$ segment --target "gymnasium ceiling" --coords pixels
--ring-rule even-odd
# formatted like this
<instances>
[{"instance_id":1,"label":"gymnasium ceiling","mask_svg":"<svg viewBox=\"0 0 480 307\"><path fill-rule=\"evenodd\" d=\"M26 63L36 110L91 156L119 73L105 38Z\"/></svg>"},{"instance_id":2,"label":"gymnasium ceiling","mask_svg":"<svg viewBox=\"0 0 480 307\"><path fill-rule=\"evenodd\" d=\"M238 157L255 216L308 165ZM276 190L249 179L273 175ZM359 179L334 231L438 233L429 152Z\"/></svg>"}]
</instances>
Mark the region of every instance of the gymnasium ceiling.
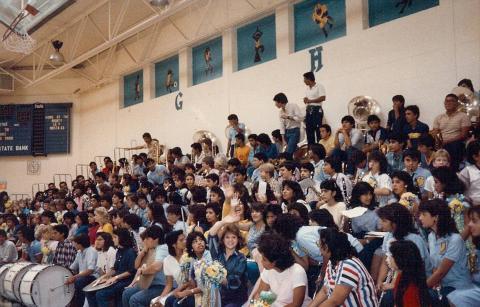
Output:
<instances>
[{"instance_id":1,"label":"gymnasium ceiling","mask_svg":"<svg viewBox=\"0 0 480 307\"><path fill-rule=\"evenodd\" d=\"M285 0L170 0L169 9L163 10L151 5L149 0L70 0L62 9L54 12L30 34L37 42L34 52L29 55L9 52L0 45L0 72L9 74L15 78L16 87L32 87L54 78L80 77L88 81L90 87L96 87L115 80L122 74L150 62L176 52L182 48L193 45L203 40L241 23L274 11L275 7L291 1ZM47 59L54 50L50 42L54 40L59 40L64 42L61 51L65 58L64 65L54 65ZM0 33L5 32L6 26L0 22ZM6 3L0 3L1 11L5 8ZM54 0L34 0L38 2Z\"/></svg>"}]
</instances>

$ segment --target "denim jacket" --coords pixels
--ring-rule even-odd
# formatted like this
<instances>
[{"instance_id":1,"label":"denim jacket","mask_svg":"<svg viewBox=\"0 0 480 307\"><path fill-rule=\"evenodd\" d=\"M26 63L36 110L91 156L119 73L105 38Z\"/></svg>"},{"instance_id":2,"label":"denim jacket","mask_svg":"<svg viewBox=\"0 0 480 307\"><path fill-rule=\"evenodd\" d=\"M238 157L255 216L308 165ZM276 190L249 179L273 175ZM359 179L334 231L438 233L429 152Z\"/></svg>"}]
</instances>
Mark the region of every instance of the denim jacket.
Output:
<instances>
[{"instance_id":1,"label":"denim jacket","mask_svg":"<svg viewBox=\"0 0 480 307\"><path fill-rule=\"evenodd\" d=\"M221 290L222 304L237 302L243 303L248 299L247 280L247 261L245 256L236 250L227 260L224 250L220 247L218 236L209 236L208 241L209 249L213 260L219 261L227 269L227 284L222 286Z\"/></svg>"}]
</instances>

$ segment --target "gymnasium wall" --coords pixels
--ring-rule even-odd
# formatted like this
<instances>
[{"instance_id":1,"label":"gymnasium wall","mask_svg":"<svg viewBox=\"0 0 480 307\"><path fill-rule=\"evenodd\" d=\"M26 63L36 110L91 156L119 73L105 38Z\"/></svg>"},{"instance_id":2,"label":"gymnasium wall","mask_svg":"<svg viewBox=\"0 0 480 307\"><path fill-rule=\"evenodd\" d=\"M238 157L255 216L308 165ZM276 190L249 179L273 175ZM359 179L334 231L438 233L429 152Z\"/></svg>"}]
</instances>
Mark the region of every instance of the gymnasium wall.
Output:
<instances>
[{"instance_id":1,"label":"gymnasium wall","mask_svg":"<svg viewBox=\"0 0 480 307\"><path fill-rule=\"evenodd\" d=\"M234 30L224 30L223 35L223 77L191 87L189 74L190 48L180 49L180 90L183 95L183 110L176 111L175 105L176 93L154 98L153 79L153 64L144 65L144 102L121 109L121 80L74 97L72 137L72 154L42 158L42 174L34 178L26 175L25 158L1 158L0 177L8 180L9 192L30 191L33 181L48 182L56 170L75 173L75 163L88 163L96 155L112 155L115 146L129 146L133 142L141 143L141 134L146 131L169 147L179 145L185 152L189 151L193 133L198 130L208 130L214 133L225 147L224 131L229 113L236 113L253 133L270 132L278 127L278 112L272 100L273 96L280 91L287 95L291 103L303 104L304 88L302 74L310 69L310 48L293 53L293 26L291 6L286 5L276 9L277 59L239 71L235 71ZM477 90L480 86L480 0L440 0L439 6L370 28L366 27L365 1L346 0L347 35L323 44L323 68L316 74L317 80L325 86L328 100L324 103L326 122L336 129L342 116L346 114L348 101L357 95L370 95L380 103L384 119L391 106L391 97L396 94L404 94L408 104L418 104L421 110L421 120L431 124L434 117L443 111L443 97L463 78L471 78ZM166 42L154 51L159 60L172 56L171 52L165 53L161 50L170 50L177 34L170 28L161 33ZM115 70L127 73L140 69L127 64L126 54L119 54ZM1 96L0 101L12 101L7 97ZM33 96L22 96L29 99L37 98ZM141 40L137 44L147 43Z\"/></svg>"}]
</instances>

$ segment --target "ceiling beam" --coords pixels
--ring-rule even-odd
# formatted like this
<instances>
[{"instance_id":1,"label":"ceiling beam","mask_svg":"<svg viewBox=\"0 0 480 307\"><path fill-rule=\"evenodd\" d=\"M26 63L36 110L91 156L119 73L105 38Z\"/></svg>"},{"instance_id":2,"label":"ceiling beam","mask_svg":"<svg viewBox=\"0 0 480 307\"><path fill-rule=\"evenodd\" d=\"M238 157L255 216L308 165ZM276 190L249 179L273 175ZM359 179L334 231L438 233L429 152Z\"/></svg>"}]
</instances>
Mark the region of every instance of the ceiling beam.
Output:
<instances>
[{"instance_id":1,"label":"ceiling beam","mask_svg":"<svg viewBox=\"0 0 480 307\"><path fill-rule=\"evenodd\" d=\"M163 20L196 2L200 0L186 0L175 6L172 6L169 10L162 14L152 16L142 21L107 41L78 56L71 61L48 73L34 80L24 87L31 87L56 76L89 59L97 54L102 52L136 34Z\"/></svg>"}]
</instances>

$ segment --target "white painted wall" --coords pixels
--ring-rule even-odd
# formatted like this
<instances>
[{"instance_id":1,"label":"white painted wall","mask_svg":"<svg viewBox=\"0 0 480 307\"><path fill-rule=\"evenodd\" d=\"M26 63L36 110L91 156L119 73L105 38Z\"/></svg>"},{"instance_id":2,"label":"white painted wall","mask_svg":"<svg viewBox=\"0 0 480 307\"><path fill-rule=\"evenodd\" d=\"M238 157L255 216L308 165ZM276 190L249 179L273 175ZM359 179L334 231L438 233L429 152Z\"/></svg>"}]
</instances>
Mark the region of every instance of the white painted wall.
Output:
<instances>
[{"instance_id":1,"label":"white painted wall","mask_svg":"<svg viewBox=\"0 0 480 307\"><path fill-rule=\"evenodd\" d=\"M170 147L178 145L188 152L194 131L203 129L212 131L225 143L224 130L228 113L236 113L252 132L270 132L278 126L278 117L272 99L277 92L284 91L291 102L301 104L304 90L302 74L311 68L308 50L291 53L291 31L289 17L289 6L277 9L277 59L236 73L232 70L234 54L231 49L232 31L224 31L224 73L222 78L192 87L187 86L189 48L181 49L180 54L180 74L184 105L182 111L176 111L174 104L176 93L153 99L150 84L151 64L145 67L145 103L120 110L120 81L83 94L74 103L73 116L72 155L57 157L52 156L42 160L42 179L50 178L56 169L74 171L74 163L88 163L96 155L112 155L114 146L129 146L132 139L140 143L142 132L149 131L156 138ZM324 105L327 122L335 128L341 117L346 114L348 100L359 95L370 95L380 102L384 117L391 107L391 97L396 94L404 94L408 104L418 104L421 110L421 120L430 124L435 116L443 111L443 97L464 77L472 79L476 89L480 87L480 4L480 0L440 0L440 6L369 29L364 29L362 1L347 0L347 36L327 43L323 45L323 68L317 75L317 80L326 86L328 100ZM32 180L25 178L26 170L25 158L0 158L0 178L7 178L11 192L30 191ZM12 101L3 96L0 101Z\"/></svg>"}]
</instances>

